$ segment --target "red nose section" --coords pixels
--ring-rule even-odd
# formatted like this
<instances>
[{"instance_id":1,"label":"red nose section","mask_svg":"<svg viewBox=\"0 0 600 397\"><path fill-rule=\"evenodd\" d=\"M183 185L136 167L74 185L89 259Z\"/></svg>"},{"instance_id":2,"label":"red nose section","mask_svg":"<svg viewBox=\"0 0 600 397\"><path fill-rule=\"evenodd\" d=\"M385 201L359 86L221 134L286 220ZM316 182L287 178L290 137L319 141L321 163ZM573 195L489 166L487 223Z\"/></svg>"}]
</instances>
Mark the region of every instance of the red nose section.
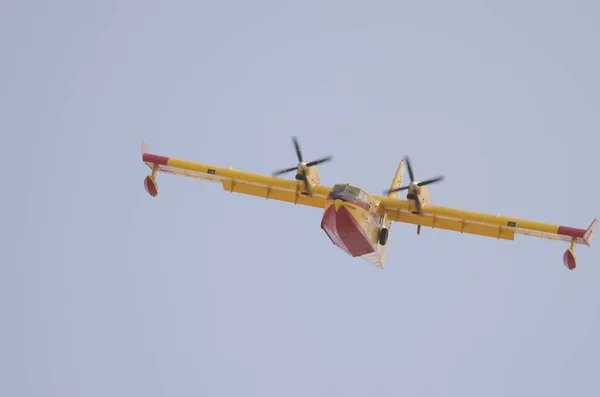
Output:
<instances>
[{"instance_id":1,"label":"red nose section","mask_svg":"<svg viewBox=\"0 0 600 397\"><path fill-rule=\"evenodd\" d=\"M325 212L322 219L321 227L329 237L333 243L353 257L361 256L369 253L374 252L374 248L358 223L349 211L345 207L341 206L337 212L335 206L331 205Z\"/></svg>"}]
</instances>

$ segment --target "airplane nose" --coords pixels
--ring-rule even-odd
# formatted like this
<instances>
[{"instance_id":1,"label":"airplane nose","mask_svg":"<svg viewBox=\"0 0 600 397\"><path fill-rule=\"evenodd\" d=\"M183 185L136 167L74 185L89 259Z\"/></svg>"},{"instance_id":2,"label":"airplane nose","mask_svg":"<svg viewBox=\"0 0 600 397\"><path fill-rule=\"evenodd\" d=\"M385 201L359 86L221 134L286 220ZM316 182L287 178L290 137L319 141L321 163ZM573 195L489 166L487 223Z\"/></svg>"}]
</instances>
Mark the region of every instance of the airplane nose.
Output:
<instances>
[{"instance_id":1,"label":"airplane nose","mask_svg":"<svg viewBox=\"0 0 600 397\"><path fill-rule=\"evenodd\" d=\"M336 212L337 212L340 207L342 204L343 203L342 200L338 199L337 198L334 202L334 204Z\"/></svg>"}]
</instances>

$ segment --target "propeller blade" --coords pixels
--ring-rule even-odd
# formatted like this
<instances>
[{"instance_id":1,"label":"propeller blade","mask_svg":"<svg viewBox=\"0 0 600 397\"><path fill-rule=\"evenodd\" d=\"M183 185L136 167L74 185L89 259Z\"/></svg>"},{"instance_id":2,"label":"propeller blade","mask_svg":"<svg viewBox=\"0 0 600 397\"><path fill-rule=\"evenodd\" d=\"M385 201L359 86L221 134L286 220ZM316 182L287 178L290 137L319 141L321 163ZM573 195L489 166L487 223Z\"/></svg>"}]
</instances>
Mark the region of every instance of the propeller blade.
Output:
<instances>
[{"instance_id":1,"label":"propeller blade","mask_svg":"<svg viewBox=\"0 0 600 397\"><path fill-rule=\"evenodd\" d=\"M415 183L415 179L411 162L410 161L409 156L404 156L404 162L406 166L409 176L411 183L407 186L391 189L383 194L388 194L392 193L413 188L416 190L416 188L427 185L444 180L444 176L440 176L426 180ZM415 205L415 213L422 213L422 203L420 199L416 194L418 192L413 192L414 196L410 194L407 196L414 201Z\"/></svg>"},{"instance_id":2,"label":"propeller blade","mask_svg":"<svg viewBox=\"0 0 600 397\"><path fill-rule=\"evenodd\" d=\"M417 212L419 212L420 213L422 209L421 203L419 199L417 198L415 199L414 200L417 208Z\"/></svg>"},{"instance_id":3,"label":"propeller blade","mask_svg":"<svg viewBox=\"0 0 600 397\"><path fill-rule=\"evenodd\" d=\"M407 165L407 169L409 174L410 180L412 183L414 180L414 176L413 172L408 156L405 156L405 160Z\"/></svg>"},{"instance_id":4,"label":"propeller blade","mask_svg":"<svg viewBox=\"0 0 600 397\"><path fill-rule=\"evenodd\" d=\"M309 162L305 165L308 167L312 166L332 160L332 156L328 156L321 159Z\"/></svg>"},{"instance_id":5,"label":"propeller blade","mask_svg":"<svg viewBox=\"0 0 600 397\"><path fill-rule=\"evenodd\" d=\"M444 177L442 176L438 176L440 177L433 178L428 180L422 181L418 183L418 186L423 186L440 181L444 180Z\"/></svg>"},{"instance_id":6,"label":"propeller blade","mask_svg":"<svg viewBox=\"0 0 600 397\"><path fill-rule=\"evenodd\" d=\"M272 176L276 176L282 174L297 170L297 166L293 167L290 167L290 168L277 171L273 172L272 175Z\"/></svg>"},{"instance_id":7,"label":"propeller blade","mask_svg":"<svg viewBox=\"0 0 600 397\"><path fill-rule=\"evenodd\" d=\"M303 159L301 151L298 140L296 137L293 137L292 139L294 144L299 163L303 162Z\"/></svg>"},{"instance_id":8,"label":"propeller blade","mask_svg":"<svg viewBox=\"0 0 600 397\"><path fill-rule=\"evenodd\" d=\"M273 172L271 176L275 176L294 171L299 172L300 170L304 178L304 182L307 192L307 194L312 195L310 184L308 183L306 169L312 166L330 161L334 157L329 156L313 161L306 163L304 162L298 138L293 135L292 140L296 153L299 162L297 166L279 170ZM302 179L298 176L297 174L297 179Z\"/></svg>"},{"instance_id":9,"label":"propeller blade","mask_svg":"<svg viewBox=\"0 0 600 397\"><path fill-rule=\"evenodd\" d=\"M310 185L308 182L306 171L303 171L304 180L304 184L306 189L306 194L310 196L312 196L312 192L310 186Z\"/></svg>"},{"instance_id":10,"label":"propeller blade","mask_svg":"<svg viewBox=\"0 0 600 397\"><path fill-rule=\"evenodd\" d=\"M401 187L389 190L383 193L386 194L387 194L399 191L407 190L410 187L408 186L404 186L406 187Z\"/></svg>"}]
</instances>

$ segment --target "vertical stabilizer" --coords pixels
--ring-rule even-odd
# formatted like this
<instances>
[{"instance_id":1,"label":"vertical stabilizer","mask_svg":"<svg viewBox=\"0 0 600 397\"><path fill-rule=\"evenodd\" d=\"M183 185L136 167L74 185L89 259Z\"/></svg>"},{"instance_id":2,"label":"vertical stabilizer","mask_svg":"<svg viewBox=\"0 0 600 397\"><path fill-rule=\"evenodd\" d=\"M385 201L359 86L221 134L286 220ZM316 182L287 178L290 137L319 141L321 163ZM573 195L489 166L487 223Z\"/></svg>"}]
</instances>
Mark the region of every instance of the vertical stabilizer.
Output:
<instances>
[{"instance_id":1,"label":"vertical stabilizer","mask_svg":"<svg viewBox=\"0 0 600 397\"><path fill-rule=\"evenodd\" d=\"M395 175L393 179L389 190L391 190L399 188L401 184L403 175L404 167L404 160L401 160L399 164ZM397 190L396 192L392 192L388 194L389 199L390 198L397 198L399 193Z\"/></svg>"}]
</instances>

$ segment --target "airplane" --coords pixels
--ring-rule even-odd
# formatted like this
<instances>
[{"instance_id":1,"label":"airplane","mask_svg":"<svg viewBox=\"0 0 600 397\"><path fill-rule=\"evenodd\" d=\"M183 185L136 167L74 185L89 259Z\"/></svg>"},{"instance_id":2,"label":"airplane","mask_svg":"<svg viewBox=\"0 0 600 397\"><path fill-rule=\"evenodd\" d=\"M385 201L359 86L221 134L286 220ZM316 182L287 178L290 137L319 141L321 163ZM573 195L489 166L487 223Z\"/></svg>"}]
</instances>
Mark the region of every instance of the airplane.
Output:
<instances>
[{"instance_id":1,"label":"airplane","mask_svg":"<svg viewBox=\"0 0 600 397\"><path fill-rule=\"evenodd\" d=\"M327 186L321 185L317 165L333 160L331 155L314 161L305 161L297 137L292 138L298 162L295 166L274 172L270 176L200 163L149 153L146 143L142 140L142 160L152 171L144 180L145 191L154 198L158 195L157 173L174 174L219 183L226 191L319 208L323 211L321 227L333 244L352 257L360 257L383 270L386 260L389 236L393 221L417 225L417 235L422 226L505 240L514 240L516 234L563 241L570 243L563 256L563 264L572 272L576 267L575 245L579 244L590 247L598 226L598 218L594 219L587 229L583 229L518 219L513 217L481 213L445 207L432 204L428 190L429 185L444 180L443 176L420 181L415 178L412 166L408 157L401 159L389 188L380 195L371 194L356 185L343 183ZM411 182L401 187L405 165ZM284 179L278 175L295 172L295 179ZM407 191L406 199L397 198L401 191Z\"/></svg>"}]
</instances>

